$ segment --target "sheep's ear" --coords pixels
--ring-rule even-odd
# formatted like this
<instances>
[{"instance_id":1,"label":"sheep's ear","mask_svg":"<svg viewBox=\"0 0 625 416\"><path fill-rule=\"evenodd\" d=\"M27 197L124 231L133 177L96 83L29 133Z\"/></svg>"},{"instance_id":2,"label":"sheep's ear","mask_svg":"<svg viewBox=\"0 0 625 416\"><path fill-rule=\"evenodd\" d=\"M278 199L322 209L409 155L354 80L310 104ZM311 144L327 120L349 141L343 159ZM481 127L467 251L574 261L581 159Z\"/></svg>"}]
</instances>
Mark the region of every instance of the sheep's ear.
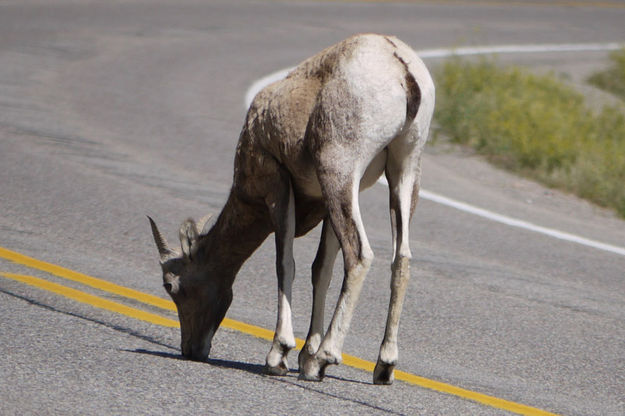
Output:
<instances>
[{"instance_id":1,"label":"sheep's ear","mask_svg":"<svg viewBox=\"0 0 625 416\"><path fill-rule=\"evenodd\" d=\"M152 232L161 260L164 261L174 254L171 249L169 249L167 242L162 234L161 234L152 218L148 216Z\"/></svg>"},{"instance_id":2,"label":"sheep's ear","mask_svg":"<svg viewBox=\"0 0 625 416\"><path fill-rule=\"evenodd\" d=\"M201 219L200 220L197 225L198 230L200 230L200 235L207 235L210 230L215 223L217 218L212 215L214 214L208 214Z\"/></svg>"},{"instance_id":3,"label":"sheep's ear","mask_svg":"<svg viewBox=\"0 0 625 416\"><path fill-rule=\"evenodd\" d=\"M194 220L190 218L184 221L180 229L179 233L181 244L182 251L185 257L190 259L196 254L198 246L198 233L197 226Z\"/></svg>"}]
</instances>

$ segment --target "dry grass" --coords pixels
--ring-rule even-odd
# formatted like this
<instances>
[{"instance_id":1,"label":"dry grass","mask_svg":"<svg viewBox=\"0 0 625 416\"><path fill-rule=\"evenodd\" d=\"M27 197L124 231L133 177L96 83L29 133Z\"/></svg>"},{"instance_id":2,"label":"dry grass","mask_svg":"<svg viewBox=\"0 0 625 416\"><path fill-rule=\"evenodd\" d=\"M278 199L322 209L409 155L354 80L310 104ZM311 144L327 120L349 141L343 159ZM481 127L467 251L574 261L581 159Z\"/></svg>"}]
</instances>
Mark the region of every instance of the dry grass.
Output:
<instances>
[{"instance_id":1,"label":"dry grass","mask_svg":"<svg viewBox=\"0 0 625 416\"><path fill-rule=\"evenodd\" d=\"M456 58L447 61L435 75L437 87L437 100L435 138L438 132L458 143L469 145L498 165L540 181L549 186L569 191L603 206L611 207L625 218L625 118L623 108L607 107L598 110L588 108L582 95L553 76L539 76L515 67L502 69L492 60L484 59L476 63Z\"/></svg>"}]
</instances>

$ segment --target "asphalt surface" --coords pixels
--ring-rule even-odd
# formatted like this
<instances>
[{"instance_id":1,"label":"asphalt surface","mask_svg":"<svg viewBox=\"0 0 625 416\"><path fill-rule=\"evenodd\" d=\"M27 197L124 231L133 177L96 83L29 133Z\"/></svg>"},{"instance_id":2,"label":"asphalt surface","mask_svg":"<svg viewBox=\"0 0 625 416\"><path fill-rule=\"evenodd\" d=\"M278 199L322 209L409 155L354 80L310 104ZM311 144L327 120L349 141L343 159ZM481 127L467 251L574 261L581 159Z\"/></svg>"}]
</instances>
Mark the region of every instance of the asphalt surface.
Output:
<instances>
[{"instance_id":1,"label":"asphalt surface","mask_svg":"<svg viewBox=\"0 0 625 416\"><path fill-rule=\"evenodd\" d=\"M269 73L285 68L356 32L393 33L417 49L480 45L625 42L625 2L451 2L375 3L240 1L0 1L0 247L165 299L155 249L145 215L152 216L172 242L183 219L219 211L230 187L234 149L245 112L243 98L250 84ZM413 374L559 414L576 415L625 415L625 257L498 223L422 199L412 225L412 277L401 322L399 369ZM503 414L503 410L402 382L389 387L372 386L370 373L345 366L331 367L323 383L298 382L296 371L285 377L263 377L262 368L270 343L227 328L216 334L209 364L179 359L179 331L120 315L0 276L0 414ZM424 163L423 188L508 216L621 247L625 246L625 222L590 204L494 169L472 153L439 145L428 148ZM364 287L344 352L374 361L383 333L388 295L390 240L386 189L380 184L362 195L363 216L376 259ZM244 266L236 282L229 318L272 329L276 313L273 243L270 238ZM501 58L539 71L554 70L576 81L605 64L606 52L511 54ZM319 229L296 243L297 276L293 296L294 325L297 337L306 337L311 298L309 267L315 252ZM0 272L31 275L175 319L175 315L0 258ZM338 262L327 306L333 306L341 282ZM295 371L296 352L289 362Z\"/></svg>"}]
</instances>

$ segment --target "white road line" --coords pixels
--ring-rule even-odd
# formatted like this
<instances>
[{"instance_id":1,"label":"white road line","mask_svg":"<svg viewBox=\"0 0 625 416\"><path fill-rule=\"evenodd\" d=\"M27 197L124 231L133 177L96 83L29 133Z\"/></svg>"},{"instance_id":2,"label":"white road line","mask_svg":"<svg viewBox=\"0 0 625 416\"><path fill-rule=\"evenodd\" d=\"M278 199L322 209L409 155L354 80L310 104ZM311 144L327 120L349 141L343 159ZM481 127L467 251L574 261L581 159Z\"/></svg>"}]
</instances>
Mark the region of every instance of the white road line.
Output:
<instances>
[{"instance_id":1,"label":"white road line","mask_svg":"<svg viewBox=\"0 0 625 416\"><path fill-rule=\"evenodd\" d=\"M419 198L427 200L487 219L496 222L546 235L555 238L575 243L625 256L625 248L612 245L589 239L569 233L541 226L525 221L517 219L500 214L459 201L444 196L421 188L419 194ZM388 184L385 178L381 177L377 182L384 185Z\"/></svg>"},{"instance_id":2,"label":"white road line","mask_svg":"<svg viewBox=\"0 0 625 416\"><path fill-rule=\"evenodd\" d=\"M625 256L625 248L600 242L557 230L541 226L528 222L503 215L443 196L427 190L421 189L419 194L420 198L447 206L484 218L507 225L546 235L555 238L583 245L605 251ZM514 45L492 46L421 50L417 53L423 58L442 58L456 55L461 56L485 54L518 53L528 53L598 51L606 51L618 49L624 45L617 43L588 43L586 44L555 44L533 45ZM245 94L245 106L248 108L256 94L267 85L285 77L292 68L286 68L270 74L252 83ZM386 185L386 179L381 177L379 182Z\"/></svg>"},{"instance_id":3,"label":"white road line","mask_svg":"<svg viewBox=\"0 0 625 416\"><path fill-rule=\"evenodd\" d=\"M528 222L506 216L484 209L473 206L426 190L421 190L419 193L420 198L426 199L447 206L500 223L546 235L559 239L584 245L590 247L618 254L625 256L625 248L620 247L596 241L572 234L541 226Z\"/></svg>"},{"instance_id":4,"label":"white road line","mask_svg":"<svg viewBox=\"0 0 625 416\"><path fill-rule=\"evenodd\" d=\"M257 80L251 84L246 93L245 98L245 109L249 108L249 107L257 93L263 89L266 86L274 82L284 78L294 68L285 68L272 73L264 77Z\"/></svg>"},{"instance_id":5,"label":"white road line","mask_svg":"<svg viewBox=\"0 0 625 416\"><path fill-rule=\"evenodd\" d=\"M607 43L558 44L503 45L450 48L428 49L417 51L418 55L422 58L443 58L453 56L464 56L486 54L552 53L565 52L600 51L607 51L619 49L625 45L614 42ZM252 83L248 89L245 96L245 108L247 109L258 92L267 85L285 77L292 68L285 68L272 73Z\"/></svg>"},{"instance_id":6,"label":"white road line","mask_svg":"<svg viewBox=\"0 0 625 416\"><path fill-rule=\"evenodd\" d=\"M615 50L624 46L615 42L609 43L595 43L573 44L513 45L486 46L434 49L423 50L418 52L419 56L423 58L442 58L452 56L462 56L488 54L508 54L531 53L545 53L595 51L606 51Z\"/></svg>"}]
</instances>

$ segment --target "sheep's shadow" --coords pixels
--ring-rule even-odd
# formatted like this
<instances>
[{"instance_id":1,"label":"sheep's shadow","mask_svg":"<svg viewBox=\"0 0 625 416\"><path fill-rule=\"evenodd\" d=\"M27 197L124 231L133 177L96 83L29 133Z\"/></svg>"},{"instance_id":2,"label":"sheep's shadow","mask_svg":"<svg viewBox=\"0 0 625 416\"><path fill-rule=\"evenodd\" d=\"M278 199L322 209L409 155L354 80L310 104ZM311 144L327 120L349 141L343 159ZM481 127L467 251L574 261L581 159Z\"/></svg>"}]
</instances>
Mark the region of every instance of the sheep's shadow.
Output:
<instances>
[{"instance_id":1,"label":"sheep's shadow","mask_svg":"<svg viewBox=\"0 0 625 416\"><path fill-rule=\"evenodd\" d=\"M257 375L263 375L264 366L262 365L222 359L208 358L205 363L218 367L239 370L245 371ZM154 351L143 349L136 349L134 350L125 350L123 351L139 354L151 355L158 357L186 361L190 361L180 354L162 351Z\"/></svg>"},{"instance_id":2,"label":"sheep's shadow","mask_svg":"<svg viewBox=\"0 0 625 416\"><path fill-rule=\"evenodd\" d=\"M227 360L212 358L208 358L204 363L218 367L244 371L256 375L267 376L264 365L237 361ZM138 349L132 350L124 349L123 351L132 353L149 355L158 357L186 361L190 361L180 354L162 351L154 351L143 349ZM354 383L367 385L372 384L357 380L326 374L325 378ZM298 375L298 371L295 369L290 369L287 378L293 378L297 379Z\"/></svg>"},{"instance_id":3,"label":"sheep's shadow","mask_svg":"<svg viewBox=\"0 0 625 416\"><path fill-rule=\"evenodd\" d=\"M348 395L336 393L329 391L317 383L305 382L298 380L298 370L291 369L286 376L275 377L266 375L264 371L264 365L246 363L235 361L209 358L205 363L219 367L245 371L254 375L268 378L277 383L282 383L311 392L314 392L323 396L356 404L389 414L398 415L402 414L389 409L372 404L365 401L356 399ZM151 355L156 357L187 361L188 359L179 354L175 353L160 351L153 351L142 349L129 350L125 349L123 351L139 354ZM373 385L370 383L326 374L325 379L333 379L338 381L364 385Z\"/></svg>"}]
</instances>

